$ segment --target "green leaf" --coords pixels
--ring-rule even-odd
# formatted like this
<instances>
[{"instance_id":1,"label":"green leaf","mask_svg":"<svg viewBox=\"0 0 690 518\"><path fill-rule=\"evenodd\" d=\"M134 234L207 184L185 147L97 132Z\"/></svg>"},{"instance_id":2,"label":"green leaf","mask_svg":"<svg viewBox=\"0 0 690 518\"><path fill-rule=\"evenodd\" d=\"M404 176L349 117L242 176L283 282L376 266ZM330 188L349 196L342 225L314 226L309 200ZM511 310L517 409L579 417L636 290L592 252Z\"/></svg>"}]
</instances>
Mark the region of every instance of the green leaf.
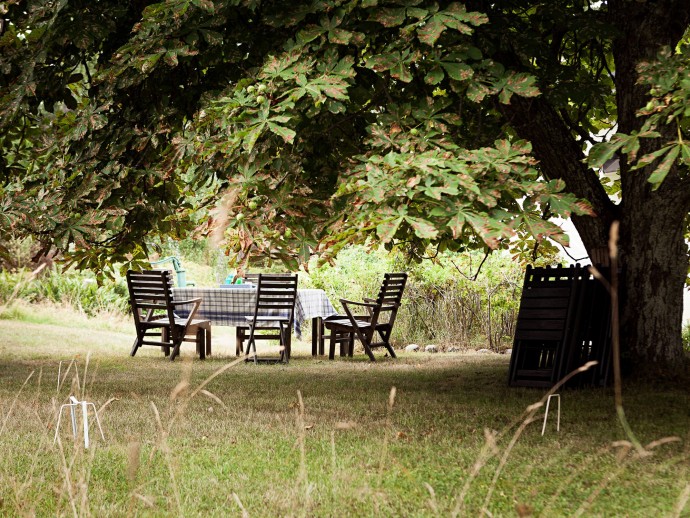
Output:
<instances>
[{"instance_id":1,"label":"green leaf","mask_svg":"<svg viewBox=\"0 0 690 518\"><path fill-rule=\"evenodd\" d=\"M404 23L406 16L406 8L381 8L372 13L369 19L376 22L380 23L386 27L394 27L402 25Z\"/></svg>"},{"instance_id":2,"label":"green leaf","mask_svg":"<svg viewBox=\"0 0 690 518\"><path fill-rule=\"evenodd\" d=\"M421 42L433 47L436 42L446 27L435 15L427 23L417 30L418 37Z\"/></svg>"},{"instance_id":3,"label":"green leaf","mask_svg":"<svg viewBox=\"0 0 690 518\"><path fill-rule=\"evenodd\" d=\"M403 216L398 217L390 219L378 224L376 230L378 236L382 243L386 243L391 241L395 235L398 229L404 220Z\"/></svg>"},{"instance_id":4,"label":"green leaf","mask_svg":"<svg viewBox=\"0 0 690 518\"><path fill-rule=\"evenodd\" d=\"M274 133L282 137L286 143L292 143L296 134L294 130L275 124L271 122L268 122L268 128Z\"/></svg>"},{"instance_id":5,"label":"green leaf","mask_svg":"<svg viewBox=\"0 0 690 518\"><path fill-rule=\"evenodd\" d=\"M474 70L470 66L463 63L456 63L444 62L441 64L451 78L458 81L462 81L466 80L470 78L474 75Z\"/></svg>"},{"instance_id":6,"label":"green leaf","mask_svg":"<svg viewBox=\"0 0 690 518\"><path fill-rule=\"evenodd\" d=\"M653 190L657 190L669 172L671 168L675 163L680 151L680 145L673 145L660 164L653 173L649 176L648 180L653 186Z\"/></svg>"},{"instance_id":7,"label":"green leaf","mask_svg":"<svg viewBox=\"0 0 690 518\"><path fill-rule=\"evenodd\" d=\"M324 27L315 25L300 31L297 35L297 41L301 44L309 43L328 31Z\"/></svg>"},{"instance_id":8,"label":"green leaf","mask_svg":"<svg viewBox=\"0 0 690 518\"><path fill-rule=\"evenodd\" d=\"M491 93L491 91L488 86L480 82L472 81L469 85L466 94L469 99L476 103L479 103L483 101L485 97Z\"/></svg>"},{"instance_id":9,"label":"green leaf","mask_svg":"<svg viewBox=\"0 0 690 518\"><path fill-rule=\"evenodd\" d=\"M423 239L435 239L438 235L438 231L433 224L425 220L418 218L408 216L406 219L414 230L417 236Z\"/></svg>"},{"instance_id":10,"label":"green leaf","mask_svg":"<svg viewBox=\"0 0 690 518\"><path fill-rule=\"evenodd\" d=\"M597 169L602 168L605 163L613 157L623 144L622 140L614 139L612 138L610 141L597 144L590 149L587 159L589 165Z\"/></svg>"},{"instance_id":11,"label":"green leaf","mask_svg":"<svg viewBox=\"0 0 690 518\"><path fill-rule=\"evenodd\" d=\"M441 82L445 76L443 70L439 67L435 67L429 71L426 75L424 79L427 84L435 85Z\"/></svg>"},{"instance_id":12,"label":"green leaf","mask_svg":"<svg viewBox=\"0 0 690 518\"><path fill-rule=\"evenodd\" d=\"M353 33L349 31L341 29L334 29L328 32L329 42L337 44L345 45L349 44L351 39L352 39Z\"/></svg>"}]
</instances>

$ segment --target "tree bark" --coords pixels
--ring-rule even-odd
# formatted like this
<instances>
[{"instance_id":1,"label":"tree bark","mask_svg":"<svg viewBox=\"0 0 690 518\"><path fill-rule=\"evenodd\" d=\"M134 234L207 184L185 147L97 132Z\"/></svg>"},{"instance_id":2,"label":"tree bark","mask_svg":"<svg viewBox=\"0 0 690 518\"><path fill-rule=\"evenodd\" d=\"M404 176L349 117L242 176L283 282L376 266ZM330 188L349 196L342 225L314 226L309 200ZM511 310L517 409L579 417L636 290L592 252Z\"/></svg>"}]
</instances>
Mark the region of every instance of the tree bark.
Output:
<instances>
[{"instance_id":1,"label":"tree bark","mask_svg":"<svg viewBox=\"0 0 690 518\"><path fill-rule=\"evenodd\" d=\"M624 270L623 291L625 295L621 318L621 345L627 347L636 370L672 371L680 368L684 356L681 337L684 283L688 273L688 249L684 239L685 222L690 206L690 185L685 174L676 166L672 168L662 185L655 192L647 179L655 165L641 171L630 171L626 158L622 156L620 173L623 198L621 224L621 259ZM613 53L616 70L615 78L619 131L627 134L640 129L643 122L636 112L648 102L648 88L637 83L637 67L641 62L654 60L662 46L673 47L683 35L690 21L690 2L674 0L651 2L631 2L623 0L611 0L609 4L611 20L620 28L619 35L613 42ZM656 149L675 138L675 127L660 127L662 137L657 140L643 140L638 157Z\"/></svg>"}]
</instances>

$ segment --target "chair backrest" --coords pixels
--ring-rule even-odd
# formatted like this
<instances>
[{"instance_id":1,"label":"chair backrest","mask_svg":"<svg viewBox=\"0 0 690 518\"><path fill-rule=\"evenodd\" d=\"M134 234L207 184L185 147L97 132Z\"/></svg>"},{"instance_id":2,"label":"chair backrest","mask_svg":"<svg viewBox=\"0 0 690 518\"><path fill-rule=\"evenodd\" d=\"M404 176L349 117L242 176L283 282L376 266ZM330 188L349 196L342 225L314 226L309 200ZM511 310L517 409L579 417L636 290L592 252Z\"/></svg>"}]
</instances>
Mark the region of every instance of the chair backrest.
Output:
<instances>
[{"instance_id":1,"label":"chair backrest","mask_svg":"<svg viewBox=\"0 0 690 518\"><path fill-rule=\"evenodd\" d=\"M258 274L256 302L255 308L254 317L265 315L279 315L289 317L289 322L291 326L294 319L294 310L297 293L298 274Z\"/></svg>"},{"instance_id":2,"label":"chair backrest","mask_svg":"<svg viewBox=\"0 0 690 518\"><path fill-rule=\"evenodd\" d=\"M407 273L386 273L378 295L375 302L384 306L398 306L400 303L407 279Z\"/></svg>"},{"instance_id":3,"label":"chair backrest","mask_svg":"<svg viewBox=\"0 0 690 518\"><path fill-rule=\"evenodd\" d=\"M391 329L395 321L407 279L407 273L386 273L377 297L374 302L378 305L371 312L371 319L373 326L382 325L386 326ZM382 314L387 314L388 321L381 321Z\"/></svg>"},{"instance_id":4,"label":"chair backrest","mask_svg":"<svg viewBox=\"0 0 690 518\"><path fill-rule=\"evenodd\" d=\"M171 326L173 336L177 331L174 325L175 317L173 310L173 302L172 288L173 284L171 272L167 270L149 270L139 271L128 270L126 276L131 305L138 334L144 332L142 324L155 316L167 318ZM178 338L174 335L173 339Z\"/></svg>"}]
</instances>

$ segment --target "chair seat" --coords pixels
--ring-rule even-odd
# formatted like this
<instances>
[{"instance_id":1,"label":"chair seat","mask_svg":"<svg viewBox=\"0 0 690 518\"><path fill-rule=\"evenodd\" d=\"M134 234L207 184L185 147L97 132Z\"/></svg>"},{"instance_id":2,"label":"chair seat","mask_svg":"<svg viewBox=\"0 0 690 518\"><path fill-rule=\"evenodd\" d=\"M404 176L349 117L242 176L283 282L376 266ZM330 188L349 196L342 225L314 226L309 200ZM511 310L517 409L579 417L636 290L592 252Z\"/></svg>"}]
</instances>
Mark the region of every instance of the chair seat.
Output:
<instances>
[{"instance_id":1,"label":"chair seat","mask_svg":"<svg viewBox=\"0 0 690 518\"><path fill-rule=\"evenodd\" d=\"M332 319L324 321L324 325L328 328L332 326L354 328L352 322L347 318L341 318L339 319ZM357 326L361 329L369 328L372 324L366 320L362 320L355 318L357 322ZM382 325L376 326L381 327Z\"/></svg>"},{"instance_id":2,"label":"chair seat","mask_svg":"<svg viewBox=\"0 0 690 518\"><path fill-rule=\"evenodd\" d=\"M168 325L168 318L155 318L153 320L146 322L141 323L148 327L159 327L162 325ZM193 319L189 322L189 326L203 326L207 324L210 324L210 320ZM181 318L175 318L175 325L179 326L184 327L186 323L186 320Z\"/></svg>"}]
</instances>

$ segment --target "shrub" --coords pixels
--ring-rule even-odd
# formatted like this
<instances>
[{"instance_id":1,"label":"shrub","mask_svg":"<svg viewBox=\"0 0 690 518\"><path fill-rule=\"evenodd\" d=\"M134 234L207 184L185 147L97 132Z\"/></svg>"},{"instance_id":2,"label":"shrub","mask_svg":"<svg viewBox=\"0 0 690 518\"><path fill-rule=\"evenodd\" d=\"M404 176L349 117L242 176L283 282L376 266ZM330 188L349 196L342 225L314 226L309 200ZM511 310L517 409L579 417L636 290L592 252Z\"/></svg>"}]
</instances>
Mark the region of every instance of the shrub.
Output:
<instances>
[{"instance_id":1,"label":"shrub","mask_svg":"<svg viewBox=\"0 0 690 518\"><path fill-rule=\"evenodd\" d=\"M56 265L43 271L36 277L32 277L27 270L21 269L15 272L4 271L0 273L0 300L4 305L12 298L22 299L28 302L37 303L47 301L55 303L66 304L89 316L93 316L101 312L126 312L128 308L128 297L126 284L125 280L105 281L99 286L91 272L79 272L72 269L64 269L60 266Z\"/></svg>"},{"instance_id":2,"label":"shrub","mask_svg":"<svg viewBox=\"0 0 690 518\"><path fill-rule=\"evenodd\" d=\"M522 268L505 254L496 253L489 256L475 279L475 275L484 256L478 253L441 254L432 261L417 263L409 262L400 254L386 252L382 249L369 252L363 247L351 247L342 251L333 267L328 265L310 269L310 279L314 287L324 289L337 309L342 310L337 302L341 298L360 300L363 296L374 297L384 273L392 271L407 271L410 275L392 339L394 343L431 342L442 346L453 344L470 347L488 346L497 351L506 348L512 340L519 301L522 275Z\"/></svg>"}]
</instances>

